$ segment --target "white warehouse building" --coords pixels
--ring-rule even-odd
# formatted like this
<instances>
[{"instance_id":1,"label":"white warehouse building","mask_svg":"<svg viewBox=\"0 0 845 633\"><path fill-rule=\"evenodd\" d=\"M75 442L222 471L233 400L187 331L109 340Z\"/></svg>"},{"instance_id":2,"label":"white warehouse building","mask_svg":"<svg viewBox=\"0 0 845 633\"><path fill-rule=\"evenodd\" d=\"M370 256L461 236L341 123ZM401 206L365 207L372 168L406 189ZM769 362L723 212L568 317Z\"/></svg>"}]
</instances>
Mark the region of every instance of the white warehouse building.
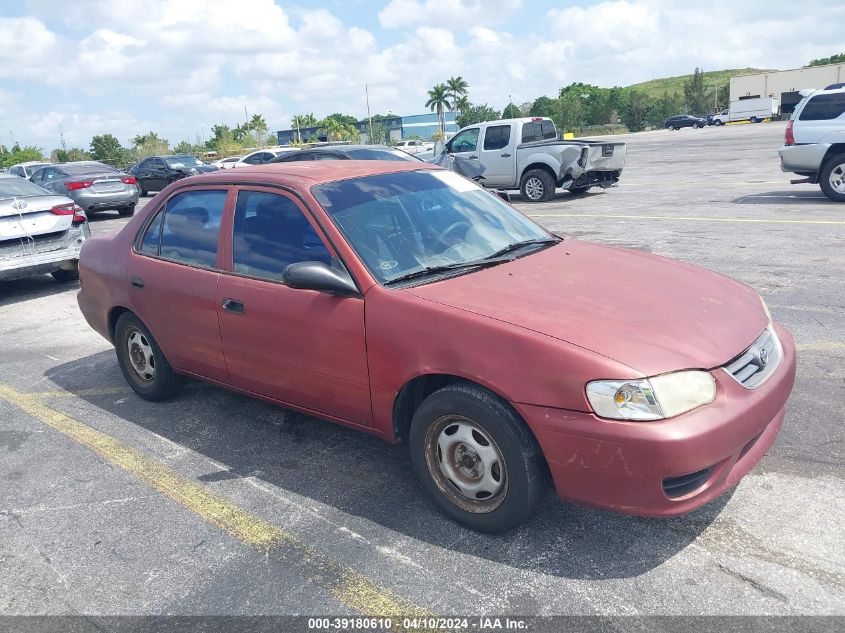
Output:
<instances>
[{"instance_id":1,"label":"white warehouse building","mask_svg":"<svg viewBox=\"0 0 845 633\"><path fill-rule=\"evenodd\" d=\"M776 97L780 100L781 112L785 114L791 113L801 99L799 91L805 89L815 89L824 88L832 84L845 83L845 63L838 63L819 66L732 77L730 81L730 98L731 102L742 99L761 97Z\"/></svg>"}]
</instances>

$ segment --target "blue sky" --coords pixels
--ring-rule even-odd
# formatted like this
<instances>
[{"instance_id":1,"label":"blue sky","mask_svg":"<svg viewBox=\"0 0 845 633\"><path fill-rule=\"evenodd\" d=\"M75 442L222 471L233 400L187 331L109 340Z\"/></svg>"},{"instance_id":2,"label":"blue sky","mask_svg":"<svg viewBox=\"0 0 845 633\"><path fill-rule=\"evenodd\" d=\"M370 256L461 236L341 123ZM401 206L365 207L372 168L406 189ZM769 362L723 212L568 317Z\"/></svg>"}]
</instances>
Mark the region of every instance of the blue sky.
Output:
<instances>
[{"instance_id":1,"label":"blue sky","mask_svg":"<svg viewBox=\"0 0 845 633\"><path fill-rule=\"evenodd\" d=\"M828 1L716 0L700 3L677 0L619 0L580 3L531 0L327 0L296 3L268 0L26 0L0 3L0 143L9 145L12 139L50 151L59 145L60 129L68 146L88 147L92 134L111 132L126 144L132 136L152 129L174 143L206 134L214 123L240 124L245 114L262 113L272 130L287 128L291 115L310 111L319 117L335 111L365 116L364 84L368 84L373 112L422 113L428 88L452 75L462 75L470 84L470 100L502 108L511 94L518 105L544 94L552 96L573 80L609 86L690 73L696 65L709 70L744 67L792 68L815 58L845 51L845 4Z\"/></svg>"}]
</instances>

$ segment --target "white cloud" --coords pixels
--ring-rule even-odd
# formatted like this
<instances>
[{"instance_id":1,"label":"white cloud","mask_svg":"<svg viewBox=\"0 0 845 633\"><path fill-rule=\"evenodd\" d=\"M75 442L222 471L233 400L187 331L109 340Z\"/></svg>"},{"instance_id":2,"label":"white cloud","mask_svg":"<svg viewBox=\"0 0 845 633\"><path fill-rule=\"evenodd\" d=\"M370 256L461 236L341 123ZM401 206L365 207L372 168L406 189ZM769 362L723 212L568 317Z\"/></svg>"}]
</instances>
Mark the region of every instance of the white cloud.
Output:
<instances>
[{"instance_id":1,"label":"white cloud","mask_svg":"<svg viewBox=\"0 0 845 633\"><path fill-rule=\"evenodd\" d=\"M445 26L452 29L467 28L484 24L499 22L518 9L522 4L522 0L391 0L388 4L378 15L380 24L386 28L406 27L418 24Z\"/></svg>"},{"instance_id":2,"label":"white cloud","mask_svg":"<svg viewBox=\"0 0 845 633\"><path fill-rule=\"evenodd\" d=\"M0 78L31 78L34 73L43 73L44 65L55 51L58 41L58 37L46 27L44 23L34 17L10 18L0 17Z\"/></svg>"}]
</instances>

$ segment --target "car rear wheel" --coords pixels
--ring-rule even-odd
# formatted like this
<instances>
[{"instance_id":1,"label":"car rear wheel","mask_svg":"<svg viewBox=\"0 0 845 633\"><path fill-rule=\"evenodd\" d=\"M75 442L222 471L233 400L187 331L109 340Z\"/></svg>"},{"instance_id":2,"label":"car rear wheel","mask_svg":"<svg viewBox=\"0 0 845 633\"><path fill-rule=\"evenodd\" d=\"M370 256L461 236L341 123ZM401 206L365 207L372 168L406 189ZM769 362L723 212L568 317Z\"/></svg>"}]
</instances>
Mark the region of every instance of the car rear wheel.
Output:
<instances>
[{"instance_id":1,"label":"car rear wheel","mask_svg":"<svg viewBox=\"0 0 845 633\"><path fill-rule=\"evenodd\" d=\"M147 400L156 401L171 397L180 390L185 381L185 377L175 373L170 366L161 349L145 325L133 313L125 312L119 317L115 327L115 346L121 371L132 389L141 397Z\"/></svg>"},{"instance_id":2,"label":"car rear wheel","mask_svg":"<svg viewBox=\"0 0 845 633\"><path fill-rule=\"evenodd\" d=\"M139 197L146 197L148 193L147 189L143 186L142 182L139 178L137 181L137 186L139 193Z\"/></svg>"},{"instance_id":3,"label":"car rear wheel","mask_svg":"<svg viewBox=\"0 0 845 633\"><path fill-rule=\"evenodd\" d=\"M134 215L135 209L135 205L128 205L130 206L118 208L119 216L126 217Z\"/></svg>"},{"instance_id":4,"label":"car rear wheel","mask_svg":"<svg viewBox=\"0 0 845 633\"><path fill-rule=\"evenodd\" d=\"M523 176L520 189L523 199L529 202L540 202L549 200L553 198L555 193L555 183L553 178L549 173L542 169L532 169Z\"/></svg>"},{"instance_id":5,"label":"car rear wheel","mask_svg":"<svg viewBox=\"0 0 845 633\"><path fill-rule=\"evenodd\" d=\"M699 128L699 124L696 122L695 121L692 125L693 128L695 129Z\"/></svg>"},{"instance_id":6,"label":"car rear wheel","mask_svg":"<svg viewBox=\"0 0 845 633\"><path fill-rule=\"evenodd\" d=\"M670 131L674 131L676 129L674 125L671 124L667 126Z\"/></svg>"},{"instance_id":7,"label":"car rear wheel","mask_svg":"<svg viewBox=\"0 0 845 633\"><path fill-rule=\"evenodd\" d=\"M758 118L756 116L752 116L750 119L751 124L752 123L756 123L758 122Z\"/></svg>"},{"instance_id":8,"label":"car rear wheel","mask_svg":"<svg viewBox=\"0 0 845 633\"><path fill-rule=\"evenodd\" d=\"M444 513L457 522L472 529L489 533L502 533L529 519L537 510L547 490L547 469L539 447L526 425L507 404L483 388L468 383L455 383L438 390L425 399L413 416L409 438L412 466L424 489Z\"/></svg>"},{"instance_id":9,"label":"car rear wheel","mask_svg":"<svg viewBox=\"0 0 845 633\"><path fill-rule=\"evenodd\" d=\"M56 281L60 283L65 283L79 279L79 273L78 269L72 270L60 269L52 272L51 274Z\"/></svg>"},{"instance_id":10,"label":"car rear wheel","mask_svg":"<svg viewBox=\"0 0 845 633\"><path fill-rule=\"evenodd\" d=\"M845 153L841 153L833 156L827 160L822 168L819 179L819 183L822 190L825 195L832 200L839 202L845 202Z\"/></svg>"}]
</instances>

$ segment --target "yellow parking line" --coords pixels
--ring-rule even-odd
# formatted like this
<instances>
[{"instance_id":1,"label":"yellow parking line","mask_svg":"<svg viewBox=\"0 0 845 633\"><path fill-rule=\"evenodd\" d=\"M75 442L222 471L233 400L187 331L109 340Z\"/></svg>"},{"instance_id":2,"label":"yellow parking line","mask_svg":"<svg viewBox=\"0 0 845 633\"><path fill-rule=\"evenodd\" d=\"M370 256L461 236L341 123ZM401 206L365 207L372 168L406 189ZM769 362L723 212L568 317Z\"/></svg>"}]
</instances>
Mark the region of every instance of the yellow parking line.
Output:
<instances>
[{"instance_id":1,"label":"yellow parking line","mask_svg":"<svg viewBox=\"0 0 845 633\"><path fill-rule=\"evenodd\" d=\"M89 388L74 390L56 390L30 394L30 396L37 399L71 397L71 396L84 397L110 395L115 395L129 392L129 388L124 386L111 387Z\"/></svg>"},{"instance_id":2,"label":"yellow parking line","mask_svg":"<svg viewBox=\"0 0 845 633\"><path fill-rule=\"evenodd\" d=\"M744 223L780 224L836 225L845 225L845 221L827 220L756 219L752 218L727 218L711 217L677 216L635 215L605 214L572 213L568 214L530 214L531 217L544 219L549 218L598 218L644 220L663 220L686 221Z\"/></svg>"},{"instance_id":3,"label":"yellow parking line","mask_svg":"<svg viewBox=\"0 0 845 633\"><path fill-rule=\"evenodd\" d=\"M826 351L845 350L845 343L839 342L822 342L820 343L813 343L796 345L796 351Z\"/></svg>"},{"instance_id":4,"label":"yellow parking line","mask_svg":"<svg viewBox=\"0 0 845 633\"><path fill-rule=\"evenodd\" d=\"M311 583L321 587L343 604L369 616L424 616L431 615L421 608L377 585L363 574L347 568L326 554L278 527L247 512L235 504L210 492L199 484L183 476L157 460L123 444L114 437L93 428L43 404L38 395L24 393L0 382L0 398L17 407L29 415L93 451L111 463L132 474L178 503L245 544L252 546L297 572Z\"/></svg>"}]
</instances>

